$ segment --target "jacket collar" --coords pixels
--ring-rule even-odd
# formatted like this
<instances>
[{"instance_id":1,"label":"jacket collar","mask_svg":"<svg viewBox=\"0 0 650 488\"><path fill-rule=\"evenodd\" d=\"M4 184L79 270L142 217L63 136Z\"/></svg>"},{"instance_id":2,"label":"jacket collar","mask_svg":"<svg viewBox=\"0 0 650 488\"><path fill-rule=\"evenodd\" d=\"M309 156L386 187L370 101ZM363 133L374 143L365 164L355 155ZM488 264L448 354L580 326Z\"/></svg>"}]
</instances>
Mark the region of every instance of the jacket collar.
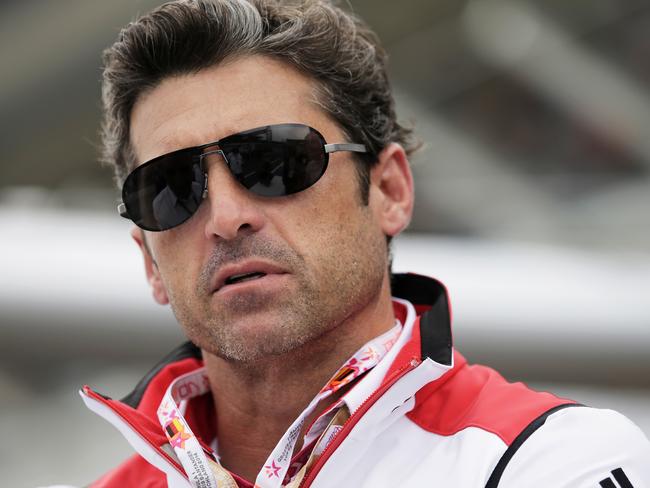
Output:
<instances>
[{"instance_id":1,"label":"jacket collar","mask_svg":"<svg viewBox=\"0 0 650 488\"><path fill-rule=\"evenodd\" d=\"M453 353L453 345L451 327L451 312L447 290L441 282L425 276L410 273L408 274L393 274L392 279L392 290L394 296L407 300L413 304L420 318L420 360L428 358L440 364L451 366Z\"/></svg>"}]
</instances>

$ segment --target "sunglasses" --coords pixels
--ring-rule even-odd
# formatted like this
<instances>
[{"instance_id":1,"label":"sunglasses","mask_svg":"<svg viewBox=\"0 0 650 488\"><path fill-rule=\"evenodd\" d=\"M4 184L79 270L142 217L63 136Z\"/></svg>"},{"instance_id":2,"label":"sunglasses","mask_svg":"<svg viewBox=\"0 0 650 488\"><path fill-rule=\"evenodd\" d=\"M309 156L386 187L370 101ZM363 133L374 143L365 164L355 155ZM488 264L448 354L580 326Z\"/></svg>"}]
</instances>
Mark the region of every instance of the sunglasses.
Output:
<instances>
[{"instance_id":1,"label":"sunglasses","mask_svg":"<svg viewBox=\"0 0 650 488\"><path fill-rule=\"evenodd\" d=\"M341 151L365 153L367 148L363 144L341 143L327 144L323 136L315 129L305 125L292 123L265 126L230 135L220 140L203 145L182 149L157 157L140 165L127 176L122 189L122 202L117 206L120 215L133 221L137 226L150 231L163 231L178 226L190 218L198 209L208 192L206 169L210 158L222 157L236 181L256 195L268 197L280 197L303 191L316 183L326 171L330 153Z\"/></svg>"}]
</instances>

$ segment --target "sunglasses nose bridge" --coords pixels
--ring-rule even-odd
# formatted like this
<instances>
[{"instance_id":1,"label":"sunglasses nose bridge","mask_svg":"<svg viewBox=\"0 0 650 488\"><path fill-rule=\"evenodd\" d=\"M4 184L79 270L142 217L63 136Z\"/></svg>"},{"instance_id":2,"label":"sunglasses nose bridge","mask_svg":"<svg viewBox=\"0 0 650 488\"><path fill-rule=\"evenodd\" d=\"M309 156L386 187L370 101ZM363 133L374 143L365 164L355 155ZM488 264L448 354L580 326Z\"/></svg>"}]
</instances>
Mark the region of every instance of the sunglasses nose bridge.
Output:
<instances>
[{"instance_id":1,"label":"sunglasses nose bridge","mask_svg":"<svg viewBox=\"0 0 650 488\"><path fill-rule=\"evenodd\" d=\"M240 190L245 190L244 193L248 193L232 170L230 163L226 156L222 150L215 150L204 153L202 159L201 167L204 174L204 187L203 198L207 198L209 194L213 196L219 195L220 197L224 192L229 193L234 189Z\"/></svg>"},{"instance_id":2,"label":"sunglasses nose bridge","mask_svg":"<svg viewBox=\"0 0 650 488\"><path fill-rule=\"evenodd\" d=\"M205 231L207 236L218 236L224 239L233 239L241 232L255 232L264 226L265 218L261 206L253 201L251 193L240 183L232 172L227 159L222 150L209 150L204 153L201 166L205 174L204 204L207 210L204 214L205 222Z\"/></svg>"},{"instance_id":3,"label":"sunglasses nose bridge","mask_svg":"<svg viewBox=\"0 0 650 488\"><path fill-rule=\"evenodd\" d=\"M202 194L202 199L205 200L208 196L209 188L209 176L206 158L212 155L220 155L224 162L228 164L226 157L222 149L216 148L218 149L207 150L203 152L200 156L200 167L204 174L204 186Z\"/></svg>"},{"instance_id":4,"label":"sunglasses nose bridge","mask_svg":"<svg viewBox=\"0 0 650 488\"><path fill-rule=\"evenodd\" d=\"M203 161L206 156L209 156L215 154L220 154L224 160L226 159L224 153L222 149L212 149L214 150L210 150L204 151L201 155L201 160Z\"/></svg>"}]
</instances>

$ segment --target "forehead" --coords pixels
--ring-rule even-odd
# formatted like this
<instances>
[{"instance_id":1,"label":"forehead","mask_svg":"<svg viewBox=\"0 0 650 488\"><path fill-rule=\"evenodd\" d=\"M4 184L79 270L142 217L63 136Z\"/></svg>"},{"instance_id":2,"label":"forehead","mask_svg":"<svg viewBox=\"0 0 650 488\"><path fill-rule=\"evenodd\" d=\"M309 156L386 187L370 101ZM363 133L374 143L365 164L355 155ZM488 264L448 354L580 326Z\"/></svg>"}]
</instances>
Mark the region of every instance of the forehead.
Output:
<instances>
[{"instance_id":1,"label":"forehead","mask_svg":"<svg viewBox=\"0 0 650 488\"><path fill-rule=\"evenodd\" d=\"M196 73L167 78L158 85L144 94L137 100L131 113L130 138L138 163L180 148L203 144L240 131L271 124L292 122L303 123L316 128L327 138L337 132L335 126L315 101L316 86L314 81L284 62L260 56L253 56L234 60Z\"/></svg>"}]
</instances>

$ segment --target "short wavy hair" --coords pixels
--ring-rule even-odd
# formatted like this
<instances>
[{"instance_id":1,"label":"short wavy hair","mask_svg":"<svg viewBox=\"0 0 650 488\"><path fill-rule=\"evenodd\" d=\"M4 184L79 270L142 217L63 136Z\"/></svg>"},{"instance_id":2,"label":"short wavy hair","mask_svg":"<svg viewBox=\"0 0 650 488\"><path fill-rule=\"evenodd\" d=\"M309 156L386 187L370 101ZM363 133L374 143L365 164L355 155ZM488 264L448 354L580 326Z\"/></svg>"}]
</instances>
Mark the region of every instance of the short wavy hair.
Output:
<instances>
[{"instance_id":1,"label":"short wavy hair","mask_svg":"<svg viewBox=\"0 0 650 488\"><path fill-rule=\"evenodd\" d=\"M288 3L277 0L180 0L164 4L127 25L120 33L115 43L103 52L104 65L102 86L103 118L101 133L103 162L113 167L118 188L137 162L129 139L131 114L134 104L143 93L155 87L164 79L171 76L194 73L236 57L251 55L263 55L286 62L317 82L316 101L328 115L336 121L350 140L367 145L368 153L357 155L357 166L363 202L368 202L369 172L381 150L390 142L399 142L409 154L418 146L410 129L397 123L392 94L386 70L387 57L375 33L358 17L327 0L310 0Z\"/></svg>"}]
</instances>

